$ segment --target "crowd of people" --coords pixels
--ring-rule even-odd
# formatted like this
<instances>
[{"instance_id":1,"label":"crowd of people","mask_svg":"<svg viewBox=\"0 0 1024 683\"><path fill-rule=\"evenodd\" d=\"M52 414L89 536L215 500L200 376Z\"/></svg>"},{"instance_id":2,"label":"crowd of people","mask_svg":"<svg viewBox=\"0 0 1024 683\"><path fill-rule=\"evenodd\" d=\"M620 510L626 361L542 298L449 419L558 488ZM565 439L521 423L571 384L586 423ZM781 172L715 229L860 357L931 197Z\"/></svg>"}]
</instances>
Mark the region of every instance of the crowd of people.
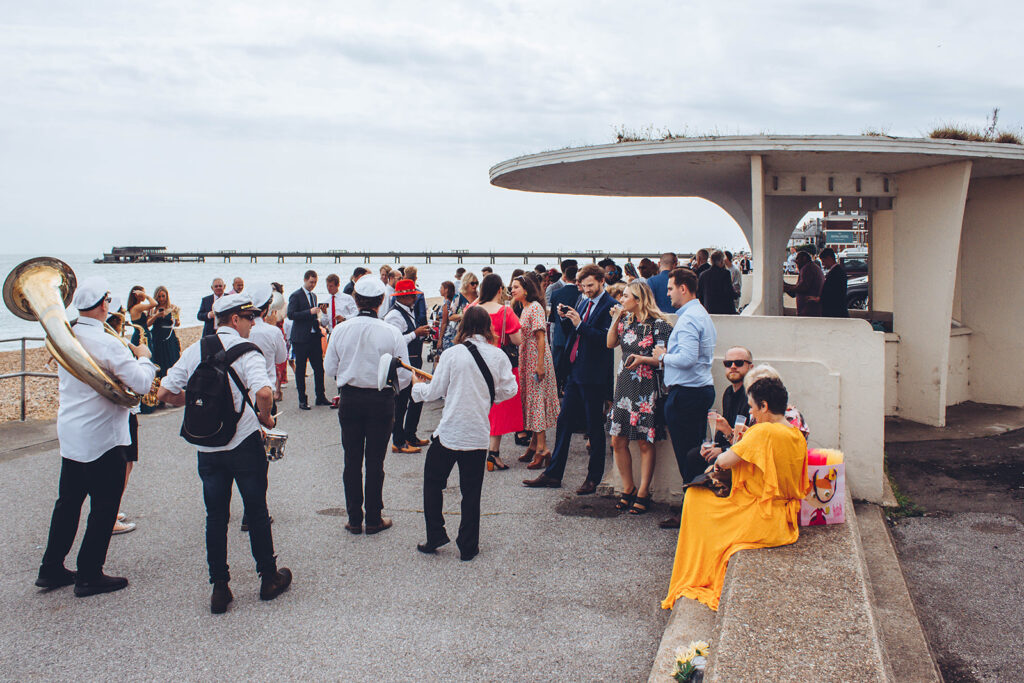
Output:
<instances>
[{"instance_id":1,"label":"crowd of people","mask_svg":"<svg viewBox=\"0 0 1024 683\"><path fill-rule=\"evenodd\" d=\"M659 522L663 528L680 528L676 561L665 606L686 595L716 608L728 556L739 549L792 543L797 537L796 512L805 484L806 426L771 367L754 365L752 351L738 346L723 353L727 387L717 412L711 371L718 337L710 313L734 313L741 289L730 253L699 251L693 269L680 267L674 253L622 267L610 259L583 266L568 258L555 269L515 270L508 282L487 267L478 275L461 268L440 286L441 302L430 312L414 268L356 269L346 285L333 273L326 278L328 299L317 299L318 273L307 270L301 286L285 298L282 285L268 282L249 289L236 277L231 292L216 278L198 313L205 336L183 352L162 347L180 321L164 287L151 299L141 287L132 289L124 314L150 333L150 347L136 339L126 348L92 333L89 320L106 320L113 304L103 280L85 280L75 294L84 345L103 367L139 392L162 373L157 400L184 408L182 436L196 447L207 513L206 540L213 613L224 612L232 599L226 556L228 509L233 481L240 490L263 599L273 599L291 585L292 572L277 565L266 498L268 469L262 441L264 430L274 430L288 362L292 362L299 409L337 409L342 444L344 492L349 533L375 535L393 527L384 513L384 464L387 452L412 456L426 447L423 490L426 537L417 550L432 554L449 541L441 508L448 476L458 465L463 509L456 543L465 562L479 553L481 493L485 472L502 472L512 467L501 454L504 436L525 448L516 459L537 474L522 481L527 488L561 488L573 437L586 439L587 471L575 494L594 494L604 475L608 436L622 486L614 506L634 517L649 512L657 442L669 436L682 480L692 482L680 515ZM138 441L127 410L95 394L80 402L107 416L112 437L83 448L87 427L73 396L90 390L63 369L58 427L65 464L48 545L36 584L49 588L75 583L77 596L120 589L128 581L101 573L126 474L121 467ZM93 505L76 575L63 567L85 494ZM444 399L441 421L428 439L418 435L423 403ZM121 486L66 485L65 478L103 479L120 475ZM725 471L731 474L732 496L717 498ZM395 359L381 389L380 361L386 354ZM313 402L307 392L307 366L313 374ZM634 476L633 453L639 453L639 477ZM433 357L433 377L421 369ZM703 476L711 488L696 488Z\"/></svg>"}]
</instances>

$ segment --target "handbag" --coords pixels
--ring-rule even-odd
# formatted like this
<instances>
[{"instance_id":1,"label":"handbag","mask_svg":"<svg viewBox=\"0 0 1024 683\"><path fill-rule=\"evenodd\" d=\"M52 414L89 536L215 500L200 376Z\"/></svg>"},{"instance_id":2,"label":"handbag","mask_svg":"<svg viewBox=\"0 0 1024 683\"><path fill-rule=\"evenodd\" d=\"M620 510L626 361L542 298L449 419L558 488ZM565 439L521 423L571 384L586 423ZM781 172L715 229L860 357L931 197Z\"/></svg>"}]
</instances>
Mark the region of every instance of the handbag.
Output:
<instances>
[{"instance_id":1,"label":"handbag","mask_svg":"<svg viewBox=\"0 0 1024 683\"><path fill-rule=\"evenodd\" d=\"M506 340L506 326L508 307L503 305L503 311L500 341L500 347L509 359L513 369L519 368L519 346L511 342Z\"/></svg>"}]
</instances>

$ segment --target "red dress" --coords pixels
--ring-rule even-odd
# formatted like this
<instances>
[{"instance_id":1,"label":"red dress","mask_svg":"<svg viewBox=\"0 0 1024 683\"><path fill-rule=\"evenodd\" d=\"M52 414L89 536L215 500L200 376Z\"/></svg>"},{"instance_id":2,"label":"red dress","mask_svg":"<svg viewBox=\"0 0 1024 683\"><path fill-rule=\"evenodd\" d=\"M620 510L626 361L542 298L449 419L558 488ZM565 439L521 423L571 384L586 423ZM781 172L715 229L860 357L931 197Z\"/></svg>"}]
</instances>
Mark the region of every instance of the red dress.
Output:
<instances>
[{"instance_id":1,"label":"red dress","mask_svg":"<svg viewBox=\"0 0 1024 683\"><path fill-rule=\"evenodd\" d=\"M516 396L500 403L493 405L489 413L490 423L490 435L495 436L522 431L524 423L521 397L518 390ZM496 344L500 346L503 328L505 337L520 331L521 326L519 319L510 307L504 305L500 310L490 315ZM513 368L513 372L519 384L519 368Z\"/></svg>"}]
</instances>

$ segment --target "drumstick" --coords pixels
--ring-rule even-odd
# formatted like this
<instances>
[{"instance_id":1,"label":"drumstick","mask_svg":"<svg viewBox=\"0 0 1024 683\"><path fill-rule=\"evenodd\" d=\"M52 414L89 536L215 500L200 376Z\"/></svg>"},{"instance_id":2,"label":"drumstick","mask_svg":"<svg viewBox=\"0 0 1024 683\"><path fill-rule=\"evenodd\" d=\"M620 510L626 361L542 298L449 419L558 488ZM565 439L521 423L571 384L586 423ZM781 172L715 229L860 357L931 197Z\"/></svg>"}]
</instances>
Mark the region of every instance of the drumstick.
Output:
<instances>
[{"instance_id":1,"label":"drumstick","mask_svg":"<svg viewBox=\"0 0 1024 683\"><path fill-rule=\"evenodd\" d=\"M396 359L399 366L400 366L414 373L423 377L428 380L432 380L432 375L420 369L411 366L400 360Z\"/></svg>"}]
</instances>

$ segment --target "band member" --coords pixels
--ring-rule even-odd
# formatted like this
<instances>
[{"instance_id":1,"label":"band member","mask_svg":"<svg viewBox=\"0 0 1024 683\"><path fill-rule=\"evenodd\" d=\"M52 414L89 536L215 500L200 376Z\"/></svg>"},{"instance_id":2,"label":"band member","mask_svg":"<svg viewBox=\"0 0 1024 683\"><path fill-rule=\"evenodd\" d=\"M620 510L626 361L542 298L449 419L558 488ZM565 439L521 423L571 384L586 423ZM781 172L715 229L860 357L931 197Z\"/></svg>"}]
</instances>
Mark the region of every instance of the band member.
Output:
<instances>
[{"instance_id":1,"label":"band member","mask_svg":"<svg viewBox=\"0 0 1024 683\"><path fill-rule=\"evenodd\" d=\"M383 467L389 438L395 417L395 391L389 387L378 391L377 378L380 359L386 352L409 363L407 346L401 334L391 325L379 319L377 313L384 301L385 287L377 278L363 277L355 284L354 295L359 311L357 317L338 327L330 337L325 356L325 371L336 378L340 397L338 413L344 456L343 477L348 518L345 528L353 534L362 534L364 518L366 534L374 534L392 527L392 520L382 516ZM398 372L398 387L405 390L410 384L410 372L401 368ZM363 469L364 460L366 473L364 497Z\"/></svg>"},{"instance_id":2,"label":"band member","mask_svg":"<svg viewBox=\"0 0 1024 683\"><path fill-rule=\"evenodd\" d=\"M418 296L422 294L416 289L414 281L409 278L398 281L393 295L394 305L383 319L400 331L407 346L409 362L414 368L422 368L423 364L422 356L423 338L431 331L427 324L417 325L414 309ZM421 453L420 447L429 444L429 440L420 440L416 434L423 404L410 401L411 385L398 394L395 404L395 417L392 438L392 452L411 453Z\"/></svg>"},{"instance_id":3,"label":"band member","mask_svg":"<svg viewBox=\"0 0 1024 683\"><path fill-rule=\"evenodd\" d=\"M510 399L518 393L518 386L507 355L495 345L490 316L480 306L466 309L453 345L441 356L432 380L428 383L418 375L413 375L412 400L422 402L445 399L441 421L434 433L424 463L424 511L427 541L416 546L419 551L430 554L449 542L443 518L443 492L452 469L458 464L462 499L459 531L456 541L462 561L472 560L479 552L480 500L490 433L489 410L494 403Z\"/></svg>"},{"instance_id":4,"label":"band member","mask_svg":"<svg viewBox=\"0 0 1024 683\"><path fill-rule=\"evenodd\" d=\"M185 387L201 362L211 362L215 353L224 350L230 363L228 370L232 406L222 406L240 415L231 438L222 446L198 446L198 471L202 482L206 511L206 546L212 592L211 613L224 613L233 597L228 585L230 578L227 557L227 533L233 482L237 485L248 521L251 548L261 580L260 599L270 601L286 590L292 581L291 570L277 567L266 499L268 463L259 425L272 428L277 424L272 412L272 391L266 364L259 350L250 344L248 352L231 354L232 347L246 342L257 312L248 294L222 296L214 305L217 323L216 335L191 345L164 378L157 397L170 405L181 406L186 404ZM242 390L255 396L255 408ZM186 408L185 420L189 420L190 403Z\"/></svg>"},{"instance_id":5,"label":"band member","mask_svg":"<svg viewBox=\"0 0 1024 683\"><path fill-rule=\"evenodd\" d=\"M280 385L277 364L287 361L287 351L283 335L277 327L267 322L273 299L273 290L270 284L257 285L248 293L258 314L253 323L249 336L249 340L260 348L268 372L268 380L273 388L275 398L272 409L272 415L277 413L277 398L280 394ZM243 514L240 530L246 533L249 529L247 517ZM269 520L273 523L272 515Z\"/></svg>"},{"instance_id":6,"label":"band member","mask_svg":"<svg viewBox=\"0 0 1024 683\"><path fill-rule=\"evenodd\" d=\"M75 583L74 594L79 597L121 590L129 584L127 578L107 576L103 569L126 478L127 447L132 443L129 428L129 409L110 401L60 366L58 370L60 398L57 425L62 460L58 494L52 515L47 545L36 582L37 586L50 589ZM156 373L147 346L126 345L103 330L111 302L108 283L99 277L85 279L74 292L73 303L79 311L79 320L75 327L75 336L97 365L135 392L143 394L149 391ZM77 559L77 573L66 569L63 564L77 534L82 505L87 495L91 499L87 526Z\"/></svg>"},{"instance_id":7,"label":"band member","mask_svg":"<svg viewBox=\"0 0 1024 683\"><path fill-rule=\"evenodd\" d=\"M140 411L140 407L137 403L129 408L129 431L131 442L126 449L126 461L125 491L133 468L133 463L138 461L138 421L137 416ZM118 297L112 295L108 313L107 323L117 332L123 336L123 329L127 315ZM136 523L126 521L127 515L119 511L111 534L116 535L132 532L137 527Z\"/></svg>"},{"instance_id":8,"label":"band member","mask_svg":"<svg viewBox=\"0 0 1024 683\"><path fill-rule=\"evenodd\" d=\"M300 410L309 410L306 391L306 366L308 362L313 368L316 405L330 406L331 402L326 397L324 389L322 348L321 344L322 334L318 317L323 312L318 305L316 294L312 291L316 286L318 278L316 271L308 270L304 275L304 285L289 296L287 316L293 322L290 339L295 359L295 377Z\"/></svg>"}]
</instances>

